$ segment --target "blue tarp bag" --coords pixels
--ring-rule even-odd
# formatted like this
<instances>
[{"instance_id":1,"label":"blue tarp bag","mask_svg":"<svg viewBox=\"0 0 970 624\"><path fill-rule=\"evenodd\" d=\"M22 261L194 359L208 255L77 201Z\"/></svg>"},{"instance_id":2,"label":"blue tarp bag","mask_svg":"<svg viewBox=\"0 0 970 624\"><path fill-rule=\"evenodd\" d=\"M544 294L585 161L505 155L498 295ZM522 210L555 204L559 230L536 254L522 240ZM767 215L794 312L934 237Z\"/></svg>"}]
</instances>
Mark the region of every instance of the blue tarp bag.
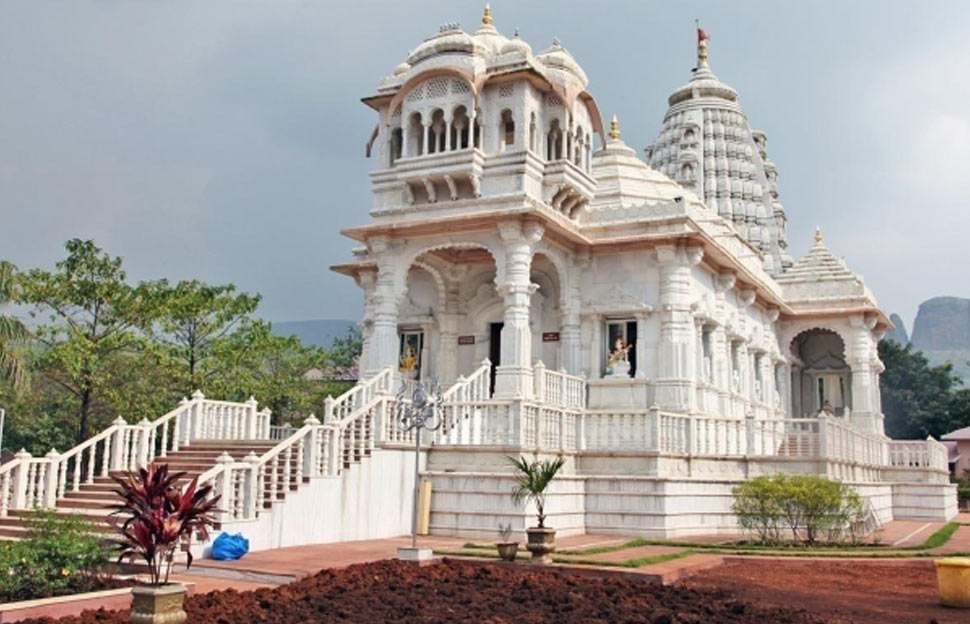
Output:
<instances>
[{"instance_id":1,"label":"blue tarp bag","mask_svg":"<svg viewBox=\"0 0 970 624\"><path fill-rule=\"evenodd\" d=\"M222 533L216 539L213 544L211 551L211 557L215 560L235 560L240 558L248 552L249 548L249 540L245 538L240 534L231 535L226 533Z\"/></svg>"}]
</instances>

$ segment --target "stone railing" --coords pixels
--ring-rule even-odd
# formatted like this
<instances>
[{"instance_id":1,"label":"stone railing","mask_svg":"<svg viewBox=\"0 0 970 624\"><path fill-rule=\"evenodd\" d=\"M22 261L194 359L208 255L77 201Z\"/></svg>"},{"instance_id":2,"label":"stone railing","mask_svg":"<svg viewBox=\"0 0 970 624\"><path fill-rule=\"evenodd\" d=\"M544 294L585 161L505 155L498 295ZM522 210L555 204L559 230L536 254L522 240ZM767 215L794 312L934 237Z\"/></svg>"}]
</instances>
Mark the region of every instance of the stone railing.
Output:
<instances>
[{"instance_id":1,"label":"stone railing","mask_svg":"<svg viewBox=\"0 0 970 624\"><path fill-rule=\"evenodd\" d=\"M221 507L224 521L255 520L262 509L270 509L285 498L286 493L296 489L307 479L338 476L353 464L359 462L374 449L379 430L387 424L387 406L396 399L391 393L395 381L393 370L388 368L362 382L336 398L327 400L328 421L323 423L311 415L299 429L288 426L268 428L268 437L280 442L261 456L250 453L240 461L225 453L218 459L216 465L200 477L200 482L212 482L222 497ZM394 437L384 430L380 437L386 439Z\"/></svg>"},{"instance_id":2,"label":"stone railing","mask_svg":"<svg viewBox=\"0 0 970 624\"><path fill-rule=\"evenodd\" d=\"M565 370L556 371L547 369L541 361L534 366L533 373L535 398L537 403L555 407L584 409L587 404L587 386L585 378L567 374Z\"/></svg>"},{"instance_id":3,"label":"stone railing","mask_svg":"<svg viewBox=\"0 0 970 624\"><path fill-rule=\"evenodd\" d=\"M10 509L57 508L57 501L68 492L77 492L82 484L92 484L96 476L106 477L111 471L132 470L146 466L153 461L190 444L191 440L232 440L265 439L269 437L270 411L258 411L255 399L242 403L209 400L197 391L191 400L184 398L177 408L153 421L143 420L137 424L129 424L120 417L103 431L63 453L52 450L43 457L34 457L23 449L0 468L0 515L6 515Z\"/></svg>"},{"instance_id":4,"label":"stone railing","mask_svg":"<svg viewBox=\"0 0 970 624\"><path fill-rule=\"evenodd\" d=\"M888 445L888 456L889 466L895 468L918 469L926 469L944 472L948 472L948 456L946 447L931 437L926 440L908 441L889 440Z\"/></svg>"}]
</instances>

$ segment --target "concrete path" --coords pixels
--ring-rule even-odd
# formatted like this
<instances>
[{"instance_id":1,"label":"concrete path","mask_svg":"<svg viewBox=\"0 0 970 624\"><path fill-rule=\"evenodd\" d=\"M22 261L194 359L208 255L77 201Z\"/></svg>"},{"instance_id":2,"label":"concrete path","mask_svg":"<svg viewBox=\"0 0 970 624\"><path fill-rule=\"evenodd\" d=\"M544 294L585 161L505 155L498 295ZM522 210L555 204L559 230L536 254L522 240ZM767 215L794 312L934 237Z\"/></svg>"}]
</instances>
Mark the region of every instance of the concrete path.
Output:
<instances>
[{"instance_id":1,"label":"concrete path","mask_svg":"<svg viewBox=\"0 0 970 624\"><path fill-rule=\"evenodd\" d=\"M253 552L236 561L196 560L190 571L180 573L194 576L201 575L243 579L255 582L285 582L286 578L297 579L314 574L323 568L337 568L395 557L399 547L410 546L410 536L401 536L396 538L310 545ZM623 543L627 538L591 535L577 535L557 539L557 549L577 549ZM419 546L436 549L459 550L469 539L429 536L420 538Z\"/></svg>"}]
</instances>

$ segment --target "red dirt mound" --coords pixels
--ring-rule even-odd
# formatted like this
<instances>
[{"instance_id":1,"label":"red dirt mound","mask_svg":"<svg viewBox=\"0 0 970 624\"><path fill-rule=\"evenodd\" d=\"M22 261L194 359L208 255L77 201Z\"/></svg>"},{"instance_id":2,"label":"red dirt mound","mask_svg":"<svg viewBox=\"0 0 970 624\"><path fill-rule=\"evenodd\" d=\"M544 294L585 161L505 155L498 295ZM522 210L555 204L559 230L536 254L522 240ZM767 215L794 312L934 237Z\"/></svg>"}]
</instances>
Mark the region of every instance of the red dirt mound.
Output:
<instances>
[{"instance_id":1,"label":"red dirt mound","mask_svg":"<svg viewBox=\"0 0 970 624\"><path fill-rule=\"evenodd\" d=\"M515 568L475 565L453 560L423 568L391 560L326 571L282 587L241 593L230 590L189 597L186 604L190 624L232 624L241 623L296 624L340 622L366 623L386 622L528 624L554 622L680 624L763 624L767 623L820 624L826 622L801 610L784 607L765 608L734 599L726 592L654 585L630 578L590 578L552 569ZM127 624L128 613L93 611L59 621L63 624ZM39 624L53 620L29 620L24 624Z\"/></svg>"}]
</instances>

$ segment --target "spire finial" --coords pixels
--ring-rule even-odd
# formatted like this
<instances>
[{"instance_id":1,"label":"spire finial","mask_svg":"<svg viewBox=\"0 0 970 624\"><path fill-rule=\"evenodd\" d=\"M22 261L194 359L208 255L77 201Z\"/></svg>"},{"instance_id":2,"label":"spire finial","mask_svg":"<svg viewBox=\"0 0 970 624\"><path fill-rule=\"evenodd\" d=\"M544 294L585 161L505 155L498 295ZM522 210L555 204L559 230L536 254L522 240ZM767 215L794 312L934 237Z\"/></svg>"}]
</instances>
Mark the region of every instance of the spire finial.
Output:
<instances>
[{"instance_id":1,"label":"spire finial","mask_svg":"<svg viewBox=\"0 0 970 624\"><path fill-rule=\"evenodd\" d=\"M482 24L487 25L491 25L493 20L491 13L490 4L486 3L484 7L482 19Z\"/></svg>"},{"instance_id":2,"label":"spire finial","mask_svg":"<svg viewBox=\"0 0 970 624\"><path fill-rule=\"evenodd\" d=\"M698 68L703 67L708 67L707 41L709 37L705 31L699 25L699 20L695 19L695 23L697 32L698 47L697 54L698 59L697 64Z\"/></svg>"},{"instance_id":3,"label":"spire finial","mask_svg":"<svg viewBox=\"0 0 970 624\"><path fill-rule=\"evenodd\" d=\"M610 139L615 140L619 140L621 135L619 122L616 114L614 114L610 123L610 127L608 135Z\"/></svg>"},{"instance_id":4,"label":"spire finial","mask_svg":"<svg viewBox=\"0 0 970 624\"><path fill-rule=\"evenodd\" d=\"M816 227L814 237L814 241L816 245L821 245L823 242L823 236L820 227Z\"/></svg>"}]
</instances>

